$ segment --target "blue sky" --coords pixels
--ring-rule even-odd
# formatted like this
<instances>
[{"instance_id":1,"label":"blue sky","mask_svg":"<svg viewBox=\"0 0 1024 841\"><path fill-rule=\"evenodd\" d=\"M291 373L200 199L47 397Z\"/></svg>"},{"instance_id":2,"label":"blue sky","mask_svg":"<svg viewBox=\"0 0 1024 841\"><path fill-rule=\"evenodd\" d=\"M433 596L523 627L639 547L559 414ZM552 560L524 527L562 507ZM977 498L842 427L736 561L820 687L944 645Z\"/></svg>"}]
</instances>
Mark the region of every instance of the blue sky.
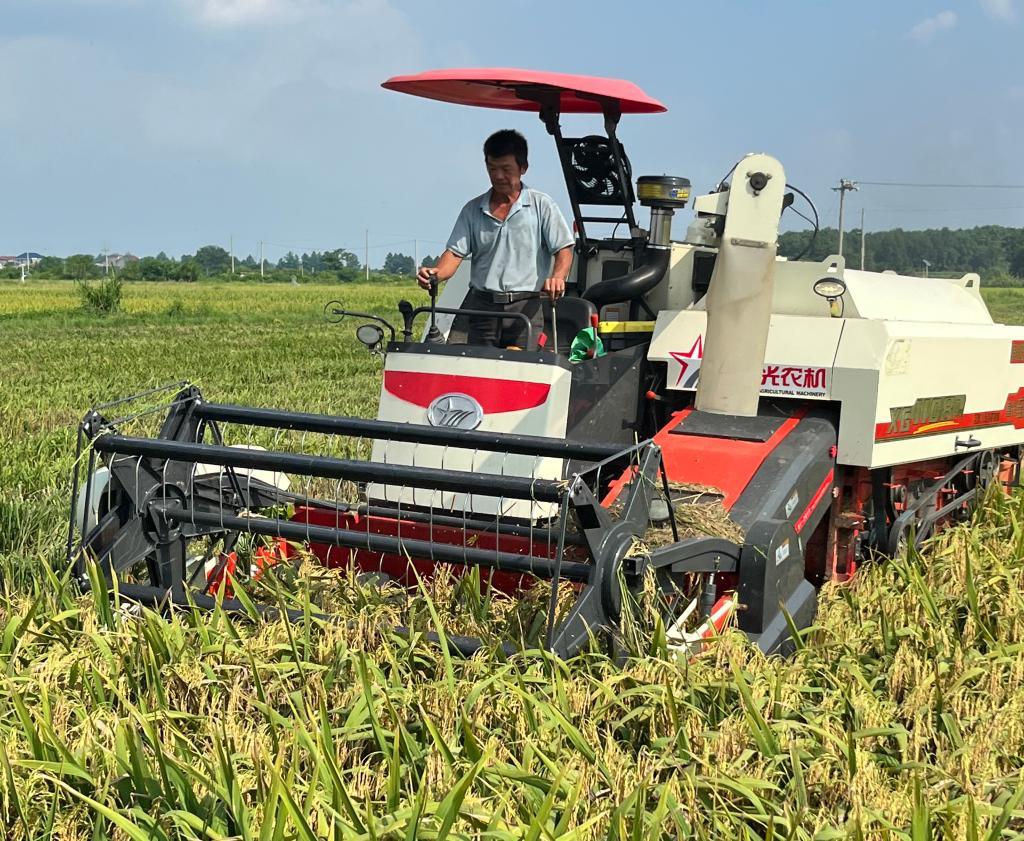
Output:
<instances>
[{"instance_id":1,"label":"blue sky","mask_svg":"<svg viewBox=\"0 0 1024 841\"><path fill-rule=\"evenodd\" d=\"M1024 55L1024 0L809 2L569 2L510 0L502 4L444 0L2 0L0 43L0 161L3 189L0 254L123 251L179 255L211 242L254 256L262 238L269 260L294 251L350 246L361 255L365 228L370 230L370 264L379 265L388 249L437 253L461 204L487 187L479 146L494 128L517 127L531 140L530 184L567 204L552 145L535 115L464 108L384 91L378 84L391 75L441 67L512 66L628 78L668 105L668 114L624 118L620 132L637 174L665 172L690 177L696 190L708 190L746 151L767 151L782 160L789 180L812 195L826 223L836 224L836 194L829 189L840 177L880 181L1024 185ZM868 229L962 226L990 223L1024 226L1024 189L955 190L865 187L847 200L847 225L854 228L866 207ZM598 129L596 120L565 119L566 133Z\"/></svg>"}]
</instances>

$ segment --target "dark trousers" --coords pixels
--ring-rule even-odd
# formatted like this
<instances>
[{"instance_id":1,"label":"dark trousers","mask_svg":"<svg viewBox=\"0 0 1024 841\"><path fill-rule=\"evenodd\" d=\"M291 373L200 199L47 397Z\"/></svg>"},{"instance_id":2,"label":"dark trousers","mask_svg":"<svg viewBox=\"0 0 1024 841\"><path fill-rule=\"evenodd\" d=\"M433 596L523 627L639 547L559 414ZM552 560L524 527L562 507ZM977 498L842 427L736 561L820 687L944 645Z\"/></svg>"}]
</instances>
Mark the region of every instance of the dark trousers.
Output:
<instances>
[{"instance_id":1,"label":"dark trousers","mask_svg":"<svg viewBox=\"0 0 1024 841\"><path fill-rule=\"evenodd\" d=\"M529 320L533 330L532 341L528 347L526 322L520 317L505 319L459 314L455 319L449 332L448 344L486 345L503 348L514 346L524 350L536 350L538 338L543 330L543 313L539 295L524 300L511 302L495 302L489 293L470 288L460 308L483 311L498 314L522 314Z\"/></svg>"}]
</instances>

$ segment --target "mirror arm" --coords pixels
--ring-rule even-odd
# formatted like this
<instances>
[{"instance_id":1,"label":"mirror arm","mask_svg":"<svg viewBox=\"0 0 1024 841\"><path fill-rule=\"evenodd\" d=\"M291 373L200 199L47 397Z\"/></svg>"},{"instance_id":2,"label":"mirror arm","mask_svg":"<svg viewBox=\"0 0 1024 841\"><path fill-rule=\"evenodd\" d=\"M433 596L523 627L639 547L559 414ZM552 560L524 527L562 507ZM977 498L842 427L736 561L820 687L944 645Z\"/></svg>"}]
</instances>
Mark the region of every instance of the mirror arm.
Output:
<instances>
[{"instance_id":1,"label":"mirror arm","mask_svg":"<svg viewBox=\"0 0 1024 841\"><path fill-rule=\"evenodd\" d=\"M384 318L373 314L355 311L347 310L341 307L339 302L331 301L325 307L325 316L330 323L338 323L346 316L368 319L380 323L390 331L391 343L395 341L396 333L395 328ZM332 320L332 316L338 317L337 320Z\"/></svg>"}]
</instances>

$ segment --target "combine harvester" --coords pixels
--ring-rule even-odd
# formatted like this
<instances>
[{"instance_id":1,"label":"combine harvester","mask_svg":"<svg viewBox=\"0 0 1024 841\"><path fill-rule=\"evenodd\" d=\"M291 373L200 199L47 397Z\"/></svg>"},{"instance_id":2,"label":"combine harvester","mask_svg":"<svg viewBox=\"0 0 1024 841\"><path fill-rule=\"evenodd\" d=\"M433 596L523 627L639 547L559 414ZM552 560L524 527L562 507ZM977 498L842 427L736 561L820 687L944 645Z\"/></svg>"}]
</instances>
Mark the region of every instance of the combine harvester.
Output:
<instances>
[{"instance_id":1,"label":"combine harvester","mask_svg":"<svg viewBox=\"0 0 1024 841\"><path fill-rule=\"evenodd\" d=\"M516 70L451 70L391 78L383 87L446 102L538 113L555 142L575 219L576 253L567 295L554 308L545 334L558 338L538 352L445 344L443 337L467 289L464 267L428 308L401 303L398 325L328 304L329 317L363 316L356 335L373 352L386 354L377 420L215 404L190 385L165 394L156 435L137 434L148 413L103 406L86 415L79 438L85 481L76 473L67 552L79 583L89 588L88 561L94 559L123 597L153 606L215 604L214 590L249 547L249 571L308 549L328 566L353 566L410 584L441 566L482 567L491 586L513 594L540 578L553 582L545 644L564 658L613 633L653 576L670 641L686 651L731 620L766 653L786 647L791 631L811 624L821 583L848 579L864 559L892 554L965 517L991 483L1016 484L1024 432L1024 329L992 323L974 274L951 280L849 270L837 254L817 263L777 257L779 218L797 194L777 160L761 153L742 158L716 191L694 200L695 217L680 239L673 239L672 216L688 203L689 181L675 176L638 177L638 201L651 212L646 231L635 218L632 168L616 133L621 115L663 112L666 107L626 81ZM675 504L695 491L723 506L744 539L680 535ZM604 135L563 137L560 114L603 116ZM570 342L592 327L604 350L570 363ZM574 604L563 616L555 611L559 584L574 591ZM470 655L481 641L457 636L450 645ZM610 238L594 238L591 225L616 224ZM361 441L373 442L370 458L356 459Z\"/></svg>"}]
</instances>

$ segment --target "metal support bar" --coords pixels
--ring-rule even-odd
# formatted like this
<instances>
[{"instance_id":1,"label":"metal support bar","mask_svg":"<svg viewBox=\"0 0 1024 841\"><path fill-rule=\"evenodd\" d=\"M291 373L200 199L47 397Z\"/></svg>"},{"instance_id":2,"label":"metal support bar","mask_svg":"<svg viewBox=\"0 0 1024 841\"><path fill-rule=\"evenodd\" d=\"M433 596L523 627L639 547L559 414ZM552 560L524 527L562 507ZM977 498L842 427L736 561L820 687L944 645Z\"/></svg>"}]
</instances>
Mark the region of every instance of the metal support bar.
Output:
<instances>
[{"instance_id":1,"label":"metal support bar","mask_svg":"<svg viewBox=\"0 0 1024 841\"><path fill-rule=\"evenodd\" d=\"M430 312L432 316L438 313L456 316L463 315L495 320L504 321L511 319L524 322L526 326L526 347L533 347L533 324L525 314L518 312L500 312L462 308L449 308L433 306L427 307L421 307L412 311L410 318L414 320L417 315ZM441 341L440 335L432 341ZM428 335L427 341L432 342Z\"/></svg>"},{"instance_id":2,"label":"metal support bar","mask_svg":"<svg viewBox=\"0 0 1024 841\"><path fill-rule=\"evenodd\" d=\"M434 509L423 511L411 509L407 506L361 505L355 509L359 514L415 522L429 523L435 526L445 527L464 528L476 533L489 533L528 538L536 542L542 542L554 539L564 539L567 545L583 545L584 541L580 535L565 530L564 526L556 533L553 529L513 523L497 522L492 518L475 517L470 515L458 516L437 514ZM319 501L318 507L327 507L330 511L335 508Z\"/></svg>"},{"instance_id":3,"label":"metal support bar","mask_svg":"<svg viewBox=\"0 0 1024 841\"><path fill-rule=\"evenodd\" d=\"M550 502L559 502L564 491L564 483L558 481L456 471L433 468L417 468L370 462L182 442L173 440L139 438L108 434L98 437L93 444L94 450L101 453L244 468L252 468L324 478L397 485L407 485L420 488Z\"/></svg>"},{"instance_id":4,"label":"metal support bar","mask_svg":"<svg viewBox=\"0 0 1024 841\"><path fill-rule=\"evenodd\" d=\"M668 567L672 572L707 573L736 571L739 563L741 547L731 541L719 538L701 537L693 537L674 544L651 551L645 560L652 568L657 569Z\"/></svg>"},{"instance_id":5,"label":"metal support bar","mask_svg":"<svg viewBox=\"0 0 1024 841\"><path fill-rule=\"evenodd\" d=\"M219 512L201 512L173 506L154 505L154 509L172 522L240 531L306 542L318 543L446 563L480 566L503 571L534 575L541 578L552 578L557 564L548 558L432 542L427 540L409 539L360 531L264 518L252 518L223 515ZM562 561L560 577L579 582L589 581L593 567L590 563Z\"/></svg>"},{"instance_id":6,"label":"metal support bar","mask_svg":"<svg viewBox=\"0 0 1024 841\"><path fill-rule=\"evenodd\" d=\"M530 455L592 461L613 457L624 449L620 444L563 440L546 437L484 432L473 430L454 430L426 425L248 407L226 404L204 402L197 404L194 415L205 420L246 424L255 426L423 444L431 444L520 455Z\"/></svg>"}]
</instances>

